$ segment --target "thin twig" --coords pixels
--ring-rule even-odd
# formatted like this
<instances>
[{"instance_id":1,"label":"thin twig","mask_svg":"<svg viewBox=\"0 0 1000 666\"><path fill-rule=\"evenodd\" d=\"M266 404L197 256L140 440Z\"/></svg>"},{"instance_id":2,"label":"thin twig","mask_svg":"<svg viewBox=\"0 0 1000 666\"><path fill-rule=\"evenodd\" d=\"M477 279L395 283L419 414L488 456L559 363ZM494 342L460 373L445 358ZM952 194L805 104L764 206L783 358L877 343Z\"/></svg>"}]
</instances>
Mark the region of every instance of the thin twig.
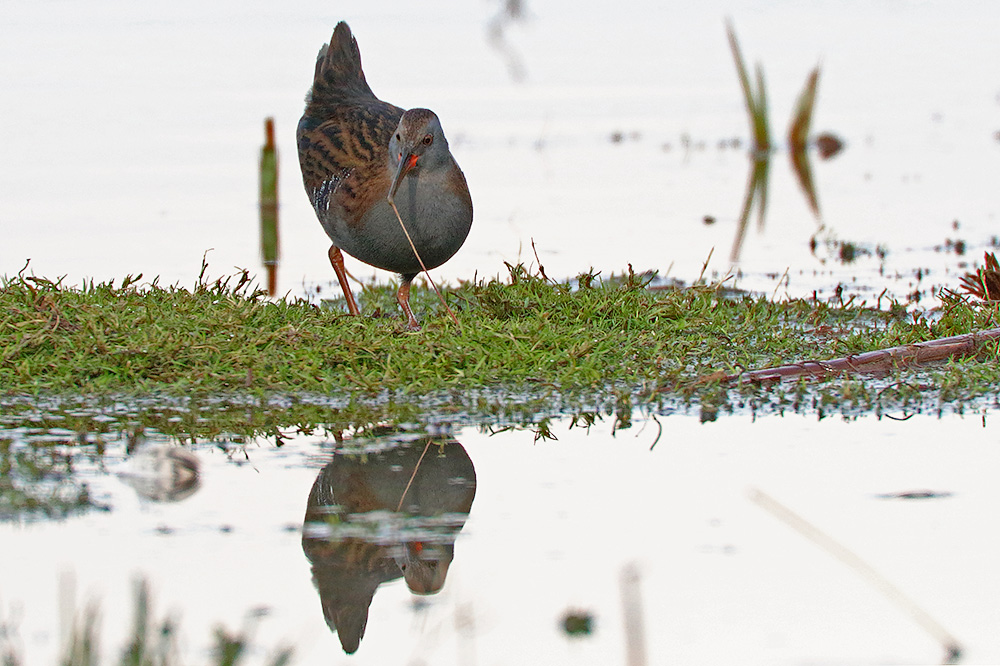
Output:
<instances>
[{"instance_id":1,"label":"thin twig","mask_svg":"<svg viewBox=\"0 0 1000 666\"><path fill-rule=\"evenodd\" d=\"M649 449L651 451L653 450L660 439L663 433L663 427L661 422L657 419L655 414L651 416L658 427L658 432L656 437Z\"/></svg>"},{"instance_id":2,"label":"thin twig","mask_svg":"<svg viewBox=\"0 0 1000 666\"><path fill-rule=\"evenodd\" d=\"M783 281L788 277L789 269L787 266L781 278L778 281L772 295L772 301L774 301L776 297L778 291Z\"/></svg>"},{"instance_id":3,"label":"thin twig","mask_svg":"<svg viewBox=\"0 0 1000 666\"><path fill-rule=\"evenodd\" d=\"M714 245L710 250L704 262L700 273L698 279L695 283L700 283L703 279L712 256L714 252Z\"/></svg>"},{"instance_id":4,"label":"thin twig","mask_svg":"<svg viewBox=\"0 0 1000 666\"><path fill-rule=\"evenodd\" d=\"M545 272L544 267L541 262L535 244L534 238L532 236L531 241L531 245L533 250L540 274L546 282L551 282L555 285L555 281L549 279Z\"/></svg>"},{"instance_id":5,"label":"thin twig","mask_svg":"<svg viewBox=\"0 0 1000 666\"><path fill-rule=\"evenodd\" d=\"M461 326L456 316L447 303L438 287L431 277L428 270L418 252L394 202L389 200L390 204L395 213L403 231L420 265L423 272L433 288L439 300L446 310L457 327L461 330Z\"/></svg>"}]
</instances>

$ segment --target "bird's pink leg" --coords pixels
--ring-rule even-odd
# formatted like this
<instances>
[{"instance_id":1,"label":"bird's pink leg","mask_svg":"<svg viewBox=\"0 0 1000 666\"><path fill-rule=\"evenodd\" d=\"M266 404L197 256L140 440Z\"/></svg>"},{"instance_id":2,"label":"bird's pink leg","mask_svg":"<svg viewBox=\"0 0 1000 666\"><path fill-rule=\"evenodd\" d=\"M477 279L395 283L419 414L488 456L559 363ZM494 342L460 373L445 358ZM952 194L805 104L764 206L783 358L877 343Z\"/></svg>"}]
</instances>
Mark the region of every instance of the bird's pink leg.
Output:
<instances>
[{"instance_id":1,"label":"bird's pink leg","mask_svg":"<svg viewBox=\"0 0 1000 666\"><path fill-rule=\"evenodd\" d=\"M356 316L360 316L360 310L349 285L347 275L341 250L335 245L331 245L330 249L328 253L330 261L336 273L346 299L350 314Z\"/></svg>"},{"instance_id":2,"label":"bird's pink leg","mask_svg":"<svg viewBox=\"0 0 1000 666\"><path fill-rule=\"evenodd\" d=\"M404 278L397 292L397 301L406 316L408 320L408 328L415 331L420 329L420 326L412 312L408 302L411 282Z\"/></svg>"}]
</instances>

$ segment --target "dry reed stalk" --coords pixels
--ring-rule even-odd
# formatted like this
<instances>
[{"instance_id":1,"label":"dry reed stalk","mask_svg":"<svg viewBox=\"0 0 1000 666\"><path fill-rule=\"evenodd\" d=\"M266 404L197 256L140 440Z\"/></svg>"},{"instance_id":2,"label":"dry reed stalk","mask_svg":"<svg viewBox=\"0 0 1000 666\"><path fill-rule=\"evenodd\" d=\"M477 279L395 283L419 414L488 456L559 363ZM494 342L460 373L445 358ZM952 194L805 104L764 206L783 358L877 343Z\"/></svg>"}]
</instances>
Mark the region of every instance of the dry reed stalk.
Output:
<instances>
[{"instance_id":1,"label":"dry reed stalk","mask_svg":"<svg viewBox=\"0 0 1000 666\"><path fill-rule=\"evenodd\" d=\"M725 377L725 381L745 383L773 381L803 377L827 377L845 374L885 373L902 368L936 362L950 358L975 354L982 344L1000 339L1000 327L989 330L867 352L861 354L821 361L804 361L799 363L748 371Z\"/></svg>"}]
</instances>

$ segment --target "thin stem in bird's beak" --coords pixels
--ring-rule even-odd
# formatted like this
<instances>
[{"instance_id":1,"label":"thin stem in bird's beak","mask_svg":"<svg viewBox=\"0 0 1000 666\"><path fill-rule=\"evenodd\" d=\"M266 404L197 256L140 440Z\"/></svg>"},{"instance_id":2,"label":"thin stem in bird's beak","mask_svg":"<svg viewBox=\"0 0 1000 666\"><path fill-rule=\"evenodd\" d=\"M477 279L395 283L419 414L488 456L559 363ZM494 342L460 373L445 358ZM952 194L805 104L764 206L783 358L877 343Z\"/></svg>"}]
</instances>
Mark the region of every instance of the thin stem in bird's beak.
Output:
<instances>
[{"instance_id":1,"label":"thin stem in bird's beak","mask_svg":"<svg viewBox=\"0 0 1000 666\"><path fill-rule=\"evenodd\" d=\"M390 185L389 191L387 196L387 200L390 204L394 204L394 197L403 179L410 170L416 166L417 156L411 154L407 154L405 159L401 159Z\"/></svg>"},{"instance_id":2,"label":"thin stem in bird's beak","mask_svg":"<svg viewBox=\"0 0 1000 666\"><path fill-rule=\"evenodd\" d=\"M431 277L428 270L418 252L395 204L392 198L395 189L390 189L388 200L397 217L403 231L420 265L423 272L432 286L439 300L444 307L459 330L461 330L461 326L456 316L447 303L438 287ZM394 180L394 185L398 187L398 182ZM414 156L413 161L417 159ZM397 172L397 178L400 176Z\"/></svg>"}]
</instances>

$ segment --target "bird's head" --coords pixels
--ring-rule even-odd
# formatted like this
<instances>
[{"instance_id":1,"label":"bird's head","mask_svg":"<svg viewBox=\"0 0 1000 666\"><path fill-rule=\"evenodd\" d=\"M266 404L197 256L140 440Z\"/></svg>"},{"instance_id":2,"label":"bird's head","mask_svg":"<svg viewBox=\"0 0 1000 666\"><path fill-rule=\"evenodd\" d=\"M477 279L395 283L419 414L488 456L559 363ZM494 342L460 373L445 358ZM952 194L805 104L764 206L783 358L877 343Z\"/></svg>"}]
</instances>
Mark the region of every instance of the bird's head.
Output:
<instances>
[{"instance_id":1,"label":"bird's head","mask_svg":"<svg viewBox=\"0 0 1000 666\"><path fill-rule=\"evenodd\" d=\"M417 173L421 170L431 170L448 164L450 160L450 151L438 117L429 109L415 108L404 112L389 144L389 156L390 168L394 174L387 197L391 204L402 181L411 172Z\"/></svg>"}]
</instances>

